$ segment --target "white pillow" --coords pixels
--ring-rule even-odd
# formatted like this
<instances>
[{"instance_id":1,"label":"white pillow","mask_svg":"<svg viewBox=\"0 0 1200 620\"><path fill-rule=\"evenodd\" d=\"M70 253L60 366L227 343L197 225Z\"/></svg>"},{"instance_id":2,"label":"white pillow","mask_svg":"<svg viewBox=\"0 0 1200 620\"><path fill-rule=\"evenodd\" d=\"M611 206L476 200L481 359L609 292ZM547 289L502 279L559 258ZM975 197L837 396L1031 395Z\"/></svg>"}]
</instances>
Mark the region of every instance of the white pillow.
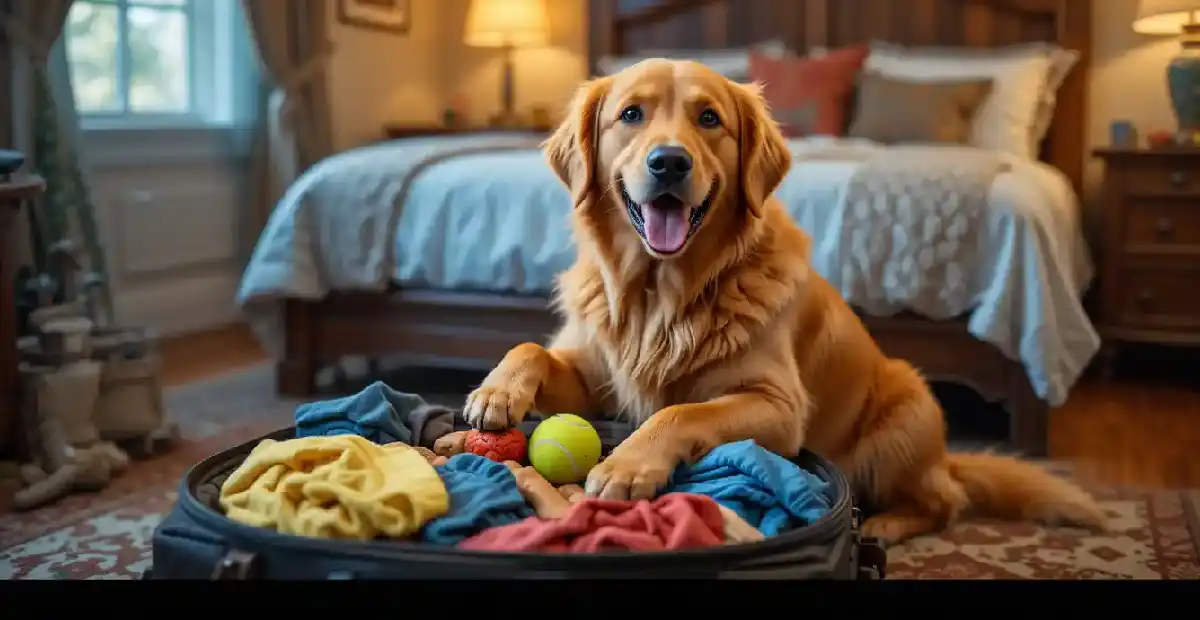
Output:
<instances>
[{"instance_id":1,"label":"white pillow","mask_svg":"<svg viewBox=\"0 0 1200 620\"><path fill-rule=\"evenodd\" d=\"M1032 141L1034 152L1038 151L1049 130L1052 123L1057 101L1057 93L1068 76L1080 59L1080 55L1078 51L1054 47L1050 52L1051 66L1044 90L1035 125Z\"/></svg>"},{"instance_id":2,"label":"white pillow","mask_svg":"<svg viewBox=\"0 0 1200 620\"><path fill-rule=\"evenodd\" d=\"M598 59L597 67L601 75L611 75L649 58L660 57L681 60L693 60L707 65L723 75L736 81L747 81L749 73L749 58L752 51L774 57L780 57L793 53L782 40L772 39L748 47L707 50L700 49L690 50L645 50L633 55L619 56L608 56Z\"/></svg>"},{"instance_id":3,"label":"white pillow","mask_svg":"<svg viewBox=\"0 0 1200 620\"><path fill-rule=\"evenodd\" d=\"M977 79L992 79L992 89L973 120L970 144L977 147L993 149L1036 160L1041 142L1049 128L1054 109L1056 92L1078 58L1078 54L1047 43L1022 44L999 48L908 47L874 42L863 70L874 70L887 76L914 81L943 82Z\"/></svg>"}]
</instances>

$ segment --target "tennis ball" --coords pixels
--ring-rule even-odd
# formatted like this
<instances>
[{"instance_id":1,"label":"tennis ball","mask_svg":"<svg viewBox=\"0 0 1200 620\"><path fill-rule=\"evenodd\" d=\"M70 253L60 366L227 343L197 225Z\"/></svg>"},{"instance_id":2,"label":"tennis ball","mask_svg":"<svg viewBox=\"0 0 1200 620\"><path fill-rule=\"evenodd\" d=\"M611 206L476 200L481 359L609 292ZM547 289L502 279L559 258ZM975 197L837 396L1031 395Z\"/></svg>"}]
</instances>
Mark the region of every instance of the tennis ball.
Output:
<instances>
[{"instance_id":1,"label":"tennis ball","mask_svg":"<svg viewBox=\"0 0 1200 620\"><path fill-rule=\"evenodd\" d=\"M588 421L574 414L557 414L546 419L535 428L529 439L528 457L533 468L552 484L559 485L581 482L599 461L601 454L601 440L596 430Z\"/></svg>"}]
</instances>

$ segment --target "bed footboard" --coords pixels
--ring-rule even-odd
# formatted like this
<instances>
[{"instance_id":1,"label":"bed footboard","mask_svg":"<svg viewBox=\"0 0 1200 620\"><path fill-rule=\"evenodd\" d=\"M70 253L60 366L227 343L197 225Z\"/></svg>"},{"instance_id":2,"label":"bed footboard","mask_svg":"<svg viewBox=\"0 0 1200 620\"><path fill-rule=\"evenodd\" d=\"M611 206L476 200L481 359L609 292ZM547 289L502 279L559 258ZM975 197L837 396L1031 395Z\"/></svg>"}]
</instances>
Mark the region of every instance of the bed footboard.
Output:
<instances>
[{"instance_id":1,"label":"bed footboard","mask_svg":"<svg viewBox=\"0 0 1200 620\"><path fill-rule=\"evenodd\" d=\"M543 297L485 294L430 290L411 290L387 293L336 293L319 302L287 299L285 309L286 341L284 358L278 364L277 390L282 395L297 397L311 396L316 391L315 374L325 365L349 356L364 356L368 358L395 358L412 365L486 371L491 369L515 345L526 341L545 342L558 323Z\"/></svg>"},{"instance_id":2,"label":"bed footboard","mask_svg":"<svg viewBox=\"0 0 1200 620\"><path fill-rule=\"evenodd\" d=\"M934 321L908 314L893 317L862 316L872 336L888 356L910 361L928 381L944 381L967 386L987 401L1002 405L1009 414L1009 441L1013 449L1031 457L1047 456L1050 406L1038 397L1022 364L1006 357L995 347L972 336L964 320Z\"/></svg>"},{"instance_id":3,"label":"bed footboard","mask_svg":"<svg viewBox=\"0 0 1200 620\"><path fill-rule=\"evenodd\" d=\"M412 365L489 371L511 347L522 342L545 342L558 324L545 298L430 290L415 290L378 294L335 294L321 301L287 300L285 308L286 337L285 356L278 364L277 391L282 395L305 398L316 392L316 373L322 366L347 356L396 357ZM1048 444L1049 405L1037 397L1021 364L1005 357L997 349L969 335L964 321L931 321L908 315L886 318L863 316L870 332L887 355L911 361L930 380L952 381L968 386L989 401L1003 404L1009 413L1009 438L1012 448L1030 456L1046 456Z\"/></svg>"}]
</instances>

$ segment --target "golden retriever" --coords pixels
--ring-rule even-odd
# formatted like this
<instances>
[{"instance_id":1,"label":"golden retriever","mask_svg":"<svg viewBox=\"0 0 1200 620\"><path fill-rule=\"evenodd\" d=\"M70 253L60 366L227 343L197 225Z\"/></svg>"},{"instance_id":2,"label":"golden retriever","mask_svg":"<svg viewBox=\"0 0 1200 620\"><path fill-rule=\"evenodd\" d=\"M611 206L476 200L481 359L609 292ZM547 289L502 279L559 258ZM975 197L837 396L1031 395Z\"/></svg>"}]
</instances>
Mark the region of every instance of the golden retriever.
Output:
<instances>
[{"instance_id":1,"label":"golden retriever","mask_svg":"<svg viewBox=\"0 0 1200 620\"><path fill-rule=\"evenodd\" d=\"M1026 462L996 455L947 453L943 413L922 376L905 361L886 358L851 308L809 265L810 240L772 195L791 166L791 154L756 85L737 84L698 63L651 59L611 76L585 82L573 99L567 117L544 144L548 162L572 194L577 261L558 278L555 302L564 322L548 347L528 342L513 348L468 398L462 415L475 427L497 430L520 422L530 411L592 414L620 411L638 428L586 477L587 494L615 499L653 497L677 465L697 459L719 444L749 439L780 455L795 455L804 446L834 461L848 477L858 500L881 510L863 524L864 534L892 542L939 529L969 510L1003 518L1047 520L1102 528L1103 513L1085 491Z\"/></svg>"}]
</instances>

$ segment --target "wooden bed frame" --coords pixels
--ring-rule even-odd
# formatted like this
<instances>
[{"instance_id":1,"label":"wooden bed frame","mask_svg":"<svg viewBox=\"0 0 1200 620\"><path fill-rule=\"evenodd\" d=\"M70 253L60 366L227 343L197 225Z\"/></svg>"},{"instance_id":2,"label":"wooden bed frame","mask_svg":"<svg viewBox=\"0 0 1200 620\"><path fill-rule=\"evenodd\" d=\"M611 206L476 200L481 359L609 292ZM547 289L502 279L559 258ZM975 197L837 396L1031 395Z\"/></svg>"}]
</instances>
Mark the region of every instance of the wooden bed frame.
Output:
<instances>
[{"instance_id":1,"label":"wooden bed frame","mask_svg":"<svg viewBox=\"0 0 1200 620\"><path fill-rule=\"evenodd\" d=\"M799 52L817 46L833 47L874 40L903 44L987 47L1030 41L1050 41L1081 52L1082 58L1059 92L1055 119L1043 149L1042 159L1062 170L1080 190L1083 172L1091 0L590 0L590 66L594 74L597 58L645 49L708 49L743 46L773 38L782 39ZM286 348L278 367L278 391L301 397L314 393L316 372L325 364L347 356L401 356L411 364L489 369L513 346L524 341L544 342L557 323L544 298L441 290L395 290L385 294L334 293L319 301L285 301ZM1035 395L1023 366L967 333L965 320L937 322L913 316L864 317L871 332L889 355L910 360L932 379L962 382L993 402L1003 403L1011 414L1010 437L1013 447L1033 456L1046 454L1049 406Z\"/></svg>"}]
</instances>

